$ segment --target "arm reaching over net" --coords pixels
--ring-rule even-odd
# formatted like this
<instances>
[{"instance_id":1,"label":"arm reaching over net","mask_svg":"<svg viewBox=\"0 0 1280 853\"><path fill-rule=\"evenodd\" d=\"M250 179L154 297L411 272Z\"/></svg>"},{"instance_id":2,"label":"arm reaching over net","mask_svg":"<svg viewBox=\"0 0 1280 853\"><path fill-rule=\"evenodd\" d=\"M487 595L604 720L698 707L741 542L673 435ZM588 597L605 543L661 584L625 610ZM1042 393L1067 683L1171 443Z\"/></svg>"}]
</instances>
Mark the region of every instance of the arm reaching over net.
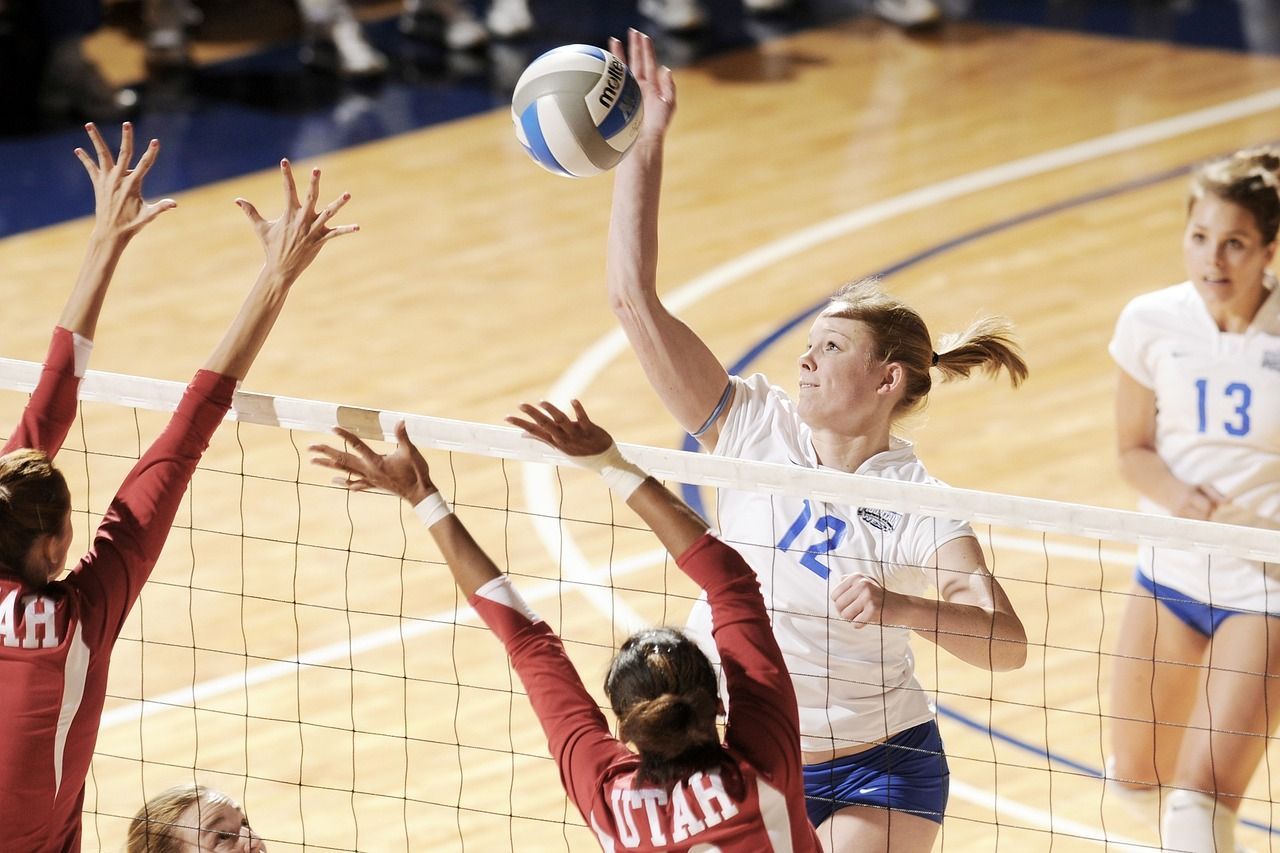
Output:
<instances>
[{"instance_id":1,"label":"arm reaching over net","mask_svg":"<svg viewBox=\"0 0 1280 853\"><path fill-rule=\"evenodd\" d=\"M103 625L107 632L117 633L159 556L184 491L214 431L230 407L232 395L258 355L293 286L328 241L359 229L354 225L331 227L327 224L350 197L345 192L321 210L316 209L321 171L312 169L306 196L300 202L290 163L285 159L280 166L284 192L283 211L275 220L264 220L250 202L237 198L264 248L265 258L254 283L220 341L188 387L170 423L134 467L121 486L96 535L93 549L76 574L92 576L107 604L102 611L118 618ZM95 564L92 573L85 572L88 562Z\"/></svg>"},{"instance_id":2,"label":"arm reaching over net","mask_svg":"<svg viewBox=\"0 0 1280 853\"><path fill-rule=\"evenodd\" d=\"M800 782L799 724L794 689L775 640L754 573L737 552L710 534L707 523L683 500L624 458L608 432L592 422L580 402L574 399L572 418L550 403L520 406L526 418L508 417L508 422L572 458L575 463L599 473L608 486L636 512L677 560L678 565L707 595L714 621L712 636L720 655L732 710L726 731L726 742L750 757L755 768L784 777L785 783Z\"/></svg>"},{"instance_id":3,"label":"arm reaching over net","mask_svg":"<svg viewBox=\"0 0 1280 853\"><path fill-rule=\"evenodd\" d=\"M507 421L601 475L607 485L633 508L677 557L681 568L707 591L716 621L715 640L723 658L733 710L724 749L715 724L719 699L715 674L707 657L682 632L661 628L640 631L624 642L606 677L605 689L619 722L621 741L633 744L638 756L611 735L604 718L566 654L560 639L531 609L449 509L431 479L428 464L410 440L403 422L396 427L397 447L380 456L346 429L335 430L349 445L348 451L316 444L314 462L342 473L336 481L352 491L385 490L404 498L428 526L461 591L505 646L543 728L566 790L607 850L630 836L637 820L648 820L655 839L696 833L725 850L819 849L803 807L798 715L793 689L772 633L755 576L738 554L708 534L707 524L677 497L624 458L607 431L591 421L581 404L574 400L572 417L551 404L527 405ZM783 793L787 806L781 817L791 842L785 849L772 846L779 828L763 815L757 785L741 785L733 802L722 785L722 769L737 764L730 776L755 775ZM696 826L690 823L685 784L716 812ZM633 792L655 784L671 791L649 802ZM706 790L716 790L724 799L708 799Z\"/></svg>"},{"instance_id":4,"label":"arm reaching over net","mask_svg":"<svg viewBox=\"0 0 1280 853\"><path fill-rule=\"evenodd\" d=\"M396 426L397 447L387 454L378 454L354 434L340 427L333 430L350 447L346 451L324 445L312 445L313 463L342 472L334 481L353 491L381 490L397 495L413 506L445 558L456 584L506 648L548 738L550 751L561 769L563 784L586 814L592 792L603 768L627 752L611 735L603 715L581 681L558 636L532 610L448 506L432 480L428 463L410 439L403 421Z\"/></svg>"},{"instance_id":5,"label":"arm reaching over net","mask_svg":"<svg viewBox=\"0 0 1280 853\"><path fill-rule=\"evenodd\" d=\"M328 221L347 200L346 194L318 212L319 171L313 171L306 201L299 201L288 161L281 162L286 210L277 220L266 221L246 202L241 202L264 245L266 257L256 281L220 343L191 382L167 426L133 468L117 492L95 534L91 548L67 578L60 580L73 538L69 493L65 480L43 452L21 449L0 458L0 677L10 688L0 693L0 716L13 722L0 744L0 824L11 849L80 849L81 805L105 698L111 650L134 603L156 564L187 486L212 435L229 410L235 388L254 361L294 282L331 238L355 230L355 226L328 227ZM99 145L99 163L89 171L100 181L99 212L108 232L127 236L167 207L143 205L121 162L128 161L128 134L118 163ZM101 268L82 277L63 317L72 328L91 333L107 278Z\"/></svg>"}]
</instances>

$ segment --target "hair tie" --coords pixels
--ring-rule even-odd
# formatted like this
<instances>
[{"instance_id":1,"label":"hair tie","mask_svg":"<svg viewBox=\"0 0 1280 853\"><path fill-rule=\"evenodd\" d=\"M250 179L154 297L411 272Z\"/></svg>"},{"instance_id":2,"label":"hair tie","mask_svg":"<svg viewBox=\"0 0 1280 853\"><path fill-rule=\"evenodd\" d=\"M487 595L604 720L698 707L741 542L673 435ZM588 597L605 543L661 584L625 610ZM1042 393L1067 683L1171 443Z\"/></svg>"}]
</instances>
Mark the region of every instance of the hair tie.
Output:
<instances>
[{"instance_id":1,"label":"hair tie","mask_svg":"<svg viewBox=\"0 0 1280 853\"><path fill-rule=\"evenodd\" d=\"M931 366L937 366L939 362L939 355L935 350L932 354L931 362Z\"/></svg>"}]
</instances>

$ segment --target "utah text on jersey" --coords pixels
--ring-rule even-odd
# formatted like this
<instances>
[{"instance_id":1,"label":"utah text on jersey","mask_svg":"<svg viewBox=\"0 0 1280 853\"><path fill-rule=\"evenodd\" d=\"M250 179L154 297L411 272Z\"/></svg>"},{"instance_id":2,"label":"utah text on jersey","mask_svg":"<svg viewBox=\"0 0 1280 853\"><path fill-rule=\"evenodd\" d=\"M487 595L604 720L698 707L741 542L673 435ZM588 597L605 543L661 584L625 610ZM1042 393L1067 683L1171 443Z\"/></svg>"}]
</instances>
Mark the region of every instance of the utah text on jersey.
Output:
<instances>
[{"instance_id":1,"label":"utah text on jersey","mask_svg":"<svg viewBox=\"0 0 1280 853\"><path fill-rule=\"evenodd\" d=\"M31 594L18 598L19 589L12 589L0 602L0 642L4 647L33 649L38 648L56 648L59 644L56 627L56 606L53 600L45 596ZM17 619L19 603L23 610L21 622Z\"/></svg>"},{"instance_id":2,"label":"utah text on jersey","mask_svg":"<svg viewBox=\"0 0 1280 853\"><path fill-rule=\"evenodd\" d=\"M738 808L726 791L719 771L712 770L691 773L686 787L685 781L676 782L669 795L663 788L650 787L638 788L615 787L611 793L611 805L619 835L616 841L626 848L635 848L642 844L641 826L645 826L649 832L644 844L660 847L670 844L679 844L737 814ZM671 808L671 834L669 839L661 824L660 817L669 800ZM603 845L611 840L597 829Z\"/></svg>"}]
</instances>

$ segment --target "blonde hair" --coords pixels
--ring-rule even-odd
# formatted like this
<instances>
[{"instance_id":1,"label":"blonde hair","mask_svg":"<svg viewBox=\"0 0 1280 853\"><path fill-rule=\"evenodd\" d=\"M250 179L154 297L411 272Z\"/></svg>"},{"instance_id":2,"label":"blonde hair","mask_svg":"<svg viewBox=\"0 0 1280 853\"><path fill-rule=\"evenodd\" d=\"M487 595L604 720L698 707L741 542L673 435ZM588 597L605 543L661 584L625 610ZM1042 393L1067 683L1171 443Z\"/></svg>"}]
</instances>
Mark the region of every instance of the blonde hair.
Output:
<instances>
[{"instance_id":1,"label":"blonde hair","mask_svg":"<svg viewBox=\"0 0 1280 853\"><path fill-rule=\"evenodd\" d=\"M146 801L133 818L128 829L125 853L181 853L181 841L173 831L182 827L179 822L183 815L192 804L203 801L211 805L222 803L233 804L232 798L220 791L196 784L190 783L170 788Z\"/></svg>"},{"instance_id":2,"label":"blonde hair","mask_svg":"<svg viewBox=\"0 0 1280 853\"><path fill-rule=\"evenodd\" d=\"M935 351L928 328L919 314L909 306L884 292L877 278L871 277L846 284L831 297L827 315L859 321L869 329L873 343L873 357L883 363L895 362L902 365L906 373L905 393L895 409L895 414L906 414L921 405L932 388L931 368L937 367L944 382L967 377L976 367L993 376L1005 370L1015 388L1027 377L1028 370L1008 319L994 316L979 319L962 331L941 336Z\"/></svg>"},{"instance_id":3,"label":"blonde hair","mask_svg":"<svg viewBox=\"0 0 1280 853\"><path fill-rule=\"evenodd\" d=\"M32 546L39 536L61 534L70 506L70 493L65 479L45 453L30 449L19 449L0 457L0 564L12 571L21 573Z\"/></svg>"},{"instance_id":4,"label":"blonde hair","mask_svg":"<svg viewBox=\"0 0 1280 853\"><path fill-rule=\"evenodd\" d=\"M1204 164L1193 173L1188 200L1188 216L1198 200L1211 195L1242 207L1252 215L1265 243L1269 244L1275 241L1280 230L1280 148L1265 146L1238 151L1229 156Z\"/></svg>"}]
</instances>

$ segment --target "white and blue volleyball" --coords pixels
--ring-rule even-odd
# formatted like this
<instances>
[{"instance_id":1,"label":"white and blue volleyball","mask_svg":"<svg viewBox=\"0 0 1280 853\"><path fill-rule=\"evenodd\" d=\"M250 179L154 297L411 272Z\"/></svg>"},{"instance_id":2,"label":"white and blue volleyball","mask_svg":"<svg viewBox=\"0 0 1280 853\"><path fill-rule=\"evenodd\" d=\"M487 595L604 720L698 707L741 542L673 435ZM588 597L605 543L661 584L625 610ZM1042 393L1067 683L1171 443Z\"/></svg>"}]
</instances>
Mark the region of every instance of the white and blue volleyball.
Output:
<instances>
[{"instance_id":1,"label":"white and blue volleyball","mask_svg":"<svg viewBox=\"0 0 1280 853\"><path fill-rule=\"evenodd\" d=\"M536 162L553 173L573 177L584 177L610 170L622 159L640 132L643 109L641 90L624 62L602 48L586 45L569 45L550 50L532 62L517 81L511 110L518 140Z\"/></svg>"}]
</instances>

